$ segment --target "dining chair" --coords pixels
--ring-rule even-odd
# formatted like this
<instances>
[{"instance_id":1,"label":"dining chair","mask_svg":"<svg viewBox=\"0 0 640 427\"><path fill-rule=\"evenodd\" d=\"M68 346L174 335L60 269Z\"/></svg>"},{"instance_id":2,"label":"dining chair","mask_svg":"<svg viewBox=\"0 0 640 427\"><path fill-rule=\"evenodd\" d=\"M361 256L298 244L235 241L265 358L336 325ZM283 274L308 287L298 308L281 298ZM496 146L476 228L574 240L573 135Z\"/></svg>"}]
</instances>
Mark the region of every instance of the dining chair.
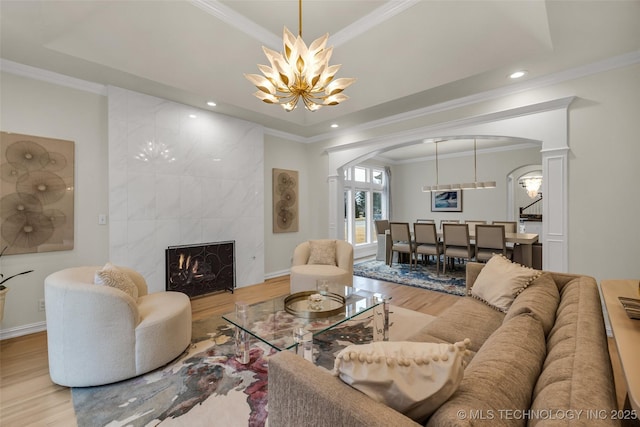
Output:
<instances>
[{"instance_id":1,"label":"dining chair","mask_svg":"<svg viewBox=\"0 0 640 427\"><path fill-rule=\"evenodd\" d=\"M390 243L389 236L387 236L387 232L390 228L389 224L389 220L376 220L374 221L377 237L377 247L376 260L388 262L389 255L391 246Z\"/></svg>"},{"instance_id":2,"label":"dining chair","mask_svg":"<svg viewBox=\"0 0 640 427\"><path fill-rule=\"evenodd\" d=\"M475 240L476 248L476 260L480 262L487 262L494 254L502 254L508 258L512 258L512 250L507 249L505 238L505 229L504 225L482 225L480 224L476 226Z\"/></svg>"},{"instance_id":3,"label":"dining chair","mask_svg":"<svg viewBox=\"0 0 640 427\"><path fill-rule=\"evenodd\" d=\"M376 234L380 235L384 235L389 228L390 228L388 220L376 220L374 221L376 230Z\"/></svg>"},{"instance_id":4,"label":"dining chair","mask_svg":"<svg viewBox=\"0 0 640 427\"><path fill-rule=\"evenodd\" d=\"M440 229L442 230L445 223L453 223L455 224L460 223L460 220L450 219L442 219L440 223Z\"/></svg>"},{"instance_id":5,"label":"dining chair","mask_svg":"<svg viewBox=\"0 0 640 427\"><path fill-rule=\"evenodd\" d=\"M392 245L391 248L391 255L389 258L389 265L391 268L393 261L393 253L398 251L398 262L400 262L400 254L403 253L408 254L409 258L410 269L412 269L415 252L415 244L412 240L410 230L409 223L405 222L390 222L390 237Z\"/></svg>"},{"instance_id":6,"label":"dining chair","mask_svg":"<svg viewBox=\"0 0 640 427\"><path fill-rule=\"evenodd\" d=\"M481 220L466 220L465 223L469 228L470 234L473 235L475 234L475 229L476 225L482 224L486 224L488 222Z\"/></svg>"},{"instance_id":7,"label":"dining chair","mask_svg":"<svg viewBox=\"0 0 640 427\"><path fill-rule=\"evenodd\" d=\"M518 224L516 221L492 221L492 225L504 225L505 227L505 233L515 233L517 232Z\"/></svg>"},{"instance_id":8,"label":"dining chair","mask_svg":"<svg viewBox=\"0 0 640 427\"><path fill-rule=\"evenodd\" d=\"M435 225L435 220L433 219L418 219L417 218L416 223L434 223Z\"/></svg>"},{"instance_id":9,"label":"dining chair","mask_svg":"<svg viewBox=\"0 0 640 427\"><path fill-rule=\"evenodd\" d=\"M415 251L417 256L422 255L431 256L435 256L436 262L436 268L437 274L439 277L440 257L442 253L442 245L439 241L435 223L420 223L416 222L414 225L414 239L416 247Z\"/></svg>"},{"instance_id":10,"label":"dining chair","mask_svg":"<svg viewBox=\"0 0 640 427\"><path fill-rule=\"evenodd\" d=\"M469 228L467 224L443 223L443 250L444 256L443 273L446 273L446 268L447 261L448 259L451 263L453 269L454 259L457 258L472 260L475 255L475 246L471 244L469 233Z\"/></svg>"}]
</instances>

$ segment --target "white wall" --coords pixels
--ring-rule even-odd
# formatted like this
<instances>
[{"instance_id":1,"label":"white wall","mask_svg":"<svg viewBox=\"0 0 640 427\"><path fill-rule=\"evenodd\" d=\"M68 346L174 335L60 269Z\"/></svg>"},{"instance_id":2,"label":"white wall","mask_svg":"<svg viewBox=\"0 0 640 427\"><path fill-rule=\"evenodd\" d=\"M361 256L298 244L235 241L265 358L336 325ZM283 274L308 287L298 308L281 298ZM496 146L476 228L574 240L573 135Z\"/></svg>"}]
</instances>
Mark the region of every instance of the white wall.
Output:
<instances>
[{"instance_id":1,"label":"white wall","mask_svg":"<svg viewBox=\"0 0 640 427\"><path fill-rule=\"evenodd\" d=\"M44 328L45 313L38 310L38 300L44 298L44 278L51 273L67 267L82 265L100 265L108 260L108 227L98 225L98 214L107 212L108 206L106 121L107 98L96 94L30 79L3 72L0 76L2 89L0 93L0 128L4 131L75 141L75 193L74 197L75 225L74 231L75 239L73 250L65 251L3 256L0 260L3 274L7 275L34 268L33 273L15 278L8 282L9 290L2 327L2 338Z\"/></svg>"},{"instance_id":2,"label":"white wall","mask_svg":"<svg viewBox=\"0 0 640 427\"><path fill-rule=\"evenodd\" d=\"M241 287L262 282L264 278L264 150L262 126L249 122L115 87L109 87L109 136L110 258L114 263L134 268L144 276L151 292L165 291L165 250L170 246L235 240L236 286ZM166 157L158 156L145 162L139 157L150 141L167 150Z\"/></svg>"},{"instance_id":3,"label":"white wall","mask_svg":"<svg viewBox=\"0 0 640 427\"><path fill-rule=\"evenodd\" d=\"M523 165L540 163L540 148L529 148L521 150L503 151L485 154L477 153L477 175L479 181L496 181L496 189L462 190L462 212L431 212L431 193L423 193L421 189L422 185L435 185L435 161L424 161L392 166L392 195L394 207L393 220L413 222L418 218L434 218L438 224L443 219L476 220L506 220L508 216L507 190L507 175L515 169ZM473 181L473 155L461 157L439 158L439 180L441 184L466 182Z\"/></svg>"}]
</instances>

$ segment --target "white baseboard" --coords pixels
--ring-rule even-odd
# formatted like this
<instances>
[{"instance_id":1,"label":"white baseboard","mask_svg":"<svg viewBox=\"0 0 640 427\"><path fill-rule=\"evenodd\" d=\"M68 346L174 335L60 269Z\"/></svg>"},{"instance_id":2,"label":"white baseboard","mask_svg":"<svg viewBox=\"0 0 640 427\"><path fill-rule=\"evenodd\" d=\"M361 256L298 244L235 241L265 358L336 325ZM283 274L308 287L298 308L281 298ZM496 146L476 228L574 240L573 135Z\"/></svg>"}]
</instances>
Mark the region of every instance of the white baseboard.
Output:
<instances>
[{"instance_id":1,"label":"white baseboard","mask_svg":"<svg viewBox=\"0 0 640 427\"><path fill-rule=\"evenodd\" d=\"M265 280L266 280L282 276L289 275L290 273L290 269L284 269L286 270L282 270L265 274Z\"/></svg>"},{"instance_id":2,"label":"white baseboard","mask_svg":"<svg viewBox=\"0 0 640 427\"><path fill-rule=\"evenodd\" d=\"M39 332L46 331L46 320L41 322L19 326L17 327L5 329L0 330L0 340L18 337Z\"/></svg>"}]
</instances>

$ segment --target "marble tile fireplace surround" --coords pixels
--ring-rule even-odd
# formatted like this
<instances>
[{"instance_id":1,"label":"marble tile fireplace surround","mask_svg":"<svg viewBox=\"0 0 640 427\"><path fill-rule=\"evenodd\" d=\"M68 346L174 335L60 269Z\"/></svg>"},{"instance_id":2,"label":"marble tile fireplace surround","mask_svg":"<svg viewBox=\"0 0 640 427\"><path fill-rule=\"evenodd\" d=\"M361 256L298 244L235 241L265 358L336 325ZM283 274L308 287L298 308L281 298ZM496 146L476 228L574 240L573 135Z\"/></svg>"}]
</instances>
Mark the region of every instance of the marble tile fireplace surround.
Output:
<instances>
[{"instance_id":1,"label":"marble tile fireplace surround","mask_svg":"<svg viewBox=\"0 0 640 427\"><path fill-rule=\"evenodd\" d=\"M110 86L108 90L109 254L111 262L136 269L146 278L150 292L163 292L166 285L165 252L168 247L216 242L235 241L235 280L237 288L264 282L264 139L262 126L223 115L116 87Z\"/></svg>"}]
</instances>

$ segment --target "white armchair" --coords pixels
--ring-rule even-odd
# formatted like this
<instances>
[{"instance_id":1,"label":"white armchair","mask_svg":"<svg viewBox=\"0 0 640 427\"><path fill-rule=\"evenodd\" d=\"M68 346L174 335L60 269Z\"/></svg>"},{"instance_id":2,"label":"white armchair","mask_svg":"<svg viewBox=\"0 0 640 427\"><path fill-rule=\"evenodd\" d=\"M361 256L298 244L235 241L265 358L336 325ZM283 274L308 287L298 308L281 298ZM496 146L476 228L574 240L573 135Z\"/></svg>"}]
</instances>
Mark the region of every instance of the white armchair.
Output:
<instances>
[{"instance_id":1,"label":"white armchair","mask_svg":"<svg viewBox=\"0 0 640 427\"><path fill-rule=\"evenodd\" d=\"M49 275L45 280L45 297L50 375L53 382L61 385L79 387L100 385L119 381L143 374L166 364L181 354L191 342L191 311L190 300L185 294L176 292L161 292L148 294L146 282L140 274L130 268L120 267L133 281L138 289L138 301L126 293L113 287L94 284L94 274L101 266L68 268Z\"/></svg>"},{"instance_id":2,"label":"white armchair","mask_svg":"<svg viewBox=\"0 0 640 427\"><path fill-rule=\"evenodd\" d=\"M316 282L321 279L330 280L337 284L348 286L352 286L353 282L353 260L354 258L353 247L350 243L342 240L314 240L300 243L294 251L290 276L291 290L292 293L316 289ZM330 243L335 242L335 255L324 263L314 263L313 249L318 246L325 246Z\"/></svg>"}]
</instances>

